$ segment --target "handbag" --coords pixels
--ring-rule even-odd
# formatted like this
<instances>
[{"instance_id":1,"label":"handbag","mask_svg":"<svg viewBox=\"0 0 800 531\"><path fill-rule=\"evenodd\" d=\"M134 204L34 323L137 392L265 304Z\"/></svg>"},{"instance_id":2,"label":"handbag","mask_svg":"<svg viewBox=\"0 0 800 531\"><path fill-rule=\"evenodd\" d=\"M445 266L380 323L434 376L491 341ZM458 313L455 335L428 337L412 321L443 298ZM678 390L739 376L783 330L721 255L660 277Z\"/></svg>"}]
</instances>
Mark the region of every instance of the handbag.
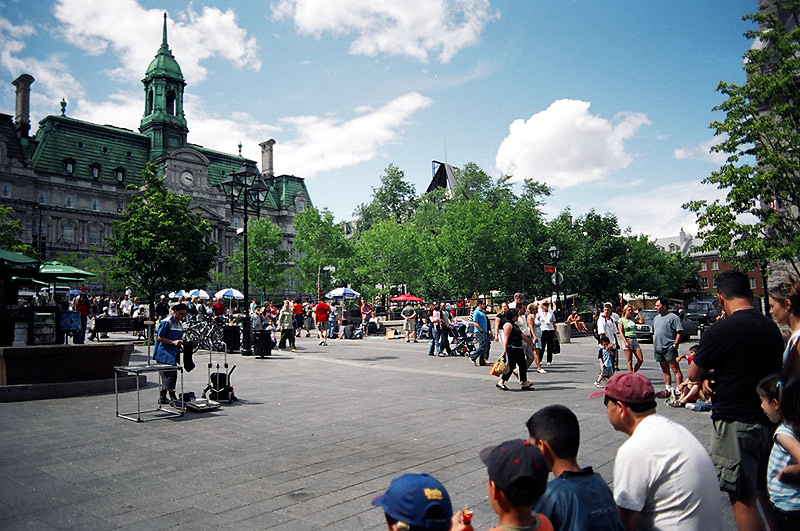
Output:
<instances>
[{"instance_id":1,"label":"handbag","mask_svg":"<svg viewBox=\"0 0 800 531\"><path fill-rule=\"evenodd\" d=\"M505 355L501 355L499 359L494 362L490 371L490 375L495 376L500 376L509 373L509 367Z\"/></svg>"},{"instance_id":2,"label":"handbag","mask_svg":"<svg viewBox=\"0 0 800 531\"><path fill-rule=\"evenodd\" d=\"M554 354L559 354L561 351L560 343L559 338L557 333L553 335L552 352Z\"/></svg>"}]
</instances>

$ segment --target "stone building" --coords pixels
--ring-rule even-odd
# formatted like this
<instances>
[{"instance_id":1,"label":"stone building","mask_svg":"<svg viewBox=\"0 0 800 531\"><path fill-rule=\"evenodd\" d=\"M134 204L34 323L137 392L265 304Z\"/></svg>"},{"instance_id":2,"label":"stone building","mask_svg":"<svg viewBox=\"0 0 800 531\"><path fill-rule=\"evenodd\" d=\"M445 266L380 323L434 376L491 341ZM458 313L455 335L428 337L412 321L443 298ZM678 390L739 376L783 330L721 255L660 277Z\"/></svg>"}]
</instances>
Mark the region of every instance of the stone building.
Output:
<instances>
[{"instance_id":1,"label":"stone building","mask_svg":"<svg viewBox=\"0 0 800 531\"><path fill-rule=\"evenodd\" d=\"M14 116L0 113L0 204L12 207L24 227L23 242L32 244L45 260L74 251L81 259L93 253L106 254L105 239L111 235L111 222L119 216L132 194L128 186L142 184L141 173L148 161L155 162L168 190L192 197L191 208L207 219L212 228L211 238L218 244L219 254L215 266L217 273L231 273L229 258L242 237L236 230L243 225L242 211L232 214L224 195L216 186L230 173L246 163L255 167L256 162L239 155L223 153L190 143L187 138L189 130L183 107L185 82L179 65L168 46L165 14L162 43L144 75L143 117L138 131L83 121L67 116L67 102L61 101L61 114L43 117L35 134L31 135L29 104L33 77L24 73L12 82L16 88L16 107ZM262 174L275 185L260 212L271 219L284 231L284 248L291 248L294 236L294 215L312 204L303 178L290 175L273 175L273 139L262 142ZM274 295L288 295L294 291L290 284L284 292Z\"/></svg>"}]
</instances>

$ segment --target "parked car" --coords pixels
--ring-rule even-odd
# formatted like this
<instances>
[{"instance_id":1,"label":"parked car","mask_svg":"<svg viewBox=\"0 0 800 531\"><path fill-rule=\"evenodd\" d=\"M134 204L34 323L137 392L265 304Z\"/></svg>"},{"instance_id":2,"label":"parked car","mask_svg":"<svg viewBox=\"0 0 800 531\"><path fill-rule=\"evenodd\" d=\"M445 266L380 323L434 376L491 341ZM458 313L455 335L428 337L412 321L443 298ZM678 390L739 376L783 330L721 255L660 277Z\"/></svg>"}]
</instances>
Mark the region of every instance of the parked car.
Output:
<instances>
[{"instance_id":1,"label":"parked car","mask_svg":"<svg viewBox=\"0 0 800 531\"><path fill-rule=\"evenodd\" d=\"M713 324L721 314L721 307L718 301L714 300L699 300L688 303L685 314L685 318L696 323L706 325Z\"/></svg>"},{"instance_id":2,"label":"parked car","mask_svg":"<svg viewBox=\"0 0 800 531\"><path fill-rule=\"evenodd\" d=\"M640 315L645 322L636 324L636 337L640 340L644 340L653 341L653 322L655 317L659 313L655 310L641 310ZM684 330L683 338L687 339L697 334L698 328L698 324L695 322L684 318L681 322ZM675 313L677 316L677 312L673 311L670 313Z\"/></svg>"}]
</instances>

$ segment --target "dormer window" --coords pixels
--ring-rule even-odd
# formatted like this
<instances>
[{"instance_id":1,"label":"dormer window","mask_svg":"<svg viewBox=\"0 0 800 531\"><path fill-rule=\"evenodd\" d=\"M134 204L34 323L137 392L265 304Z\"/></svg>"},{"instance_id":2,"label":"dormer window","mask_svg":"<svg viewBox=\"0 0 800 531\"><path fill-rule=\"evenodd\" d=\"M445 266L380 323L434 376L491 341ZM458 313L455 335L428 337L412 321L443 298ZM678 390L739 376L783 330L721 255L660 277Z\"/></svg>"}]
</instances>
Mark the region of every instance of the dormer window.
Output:
<instances>
[{"instance_id":1,"label":"dormer window","mask_svg":"<svg viewBox=\"0 0 800 531\"><path fill-rule=\"evenodd\" d=\"M125 176L125 172L124 168L119 167L114 170L114 174L115 178L118 183L122 183L124 180Z\"/></svg>"},{"instance_id":2,"label":"dormer window","mask_svg":"<svg viewBox=\"0 0 800 531\"><path fill-rule=\"evenodd\" d=\"M70 176L74 175L75 164L75 160L71 159L65 159L63 162L65 175Z\"/></svg>"},{"instance_id":3,"label":"dormer window","mask_svg":"<svg viewBox=\"0 0 800 531\"><path fill-rule=\"evenodd\" d=\"M90 166L90 172L92 179L97 180L99 179L101 167L99 164L95 163Z\"/></svg>"}]
</instances>

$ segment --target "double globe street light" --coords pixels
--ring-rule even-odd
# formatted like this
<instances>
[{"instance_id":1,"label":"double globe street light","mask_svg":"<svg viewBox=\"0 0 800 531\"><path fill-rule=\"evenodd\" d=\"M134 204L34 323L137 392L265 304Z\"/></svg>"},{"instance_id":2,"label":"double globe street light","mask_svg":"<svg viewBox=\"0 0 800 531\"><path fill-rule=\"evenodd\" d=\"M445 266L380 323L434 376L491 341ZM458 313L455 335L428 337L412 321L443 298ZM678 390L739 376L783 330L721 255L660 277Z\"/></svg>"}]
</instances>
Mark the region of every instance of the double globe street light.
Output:
<instances>
[{"instance_id":1,"label":"double globe street light","mask_svg":"<svg viewBox=\"0 0 800 531\"><path fill-rule=\"evenodd\" d=\"M244 259L243 272L243 292L246 309L246 316L243 322L243 337L241 355L252 355L251 344L251 321L249 309L248 234L248 214L250 210L260 218L260 210L272 188L272 175L268 176L266 182L261 174L252 162L246 160L239 169L230 173L227 178L218 185L230 204L232 216L234 215L237 208L243 209L243 255Z\"/></svg>"},{"instance_id":2,"label":"double globe street light","mask_svg":"<svg viewBox=\"0 0 800 531\"><path fill-rule=\"evenodd\" d=\"M556 318L558 318L560 309L559 310L560 302L560 291L561 275L558 268L558 264L561 254L560 248L554 244L548 250L550 256L553 261L555 270L553 275L554 283L556 287L556 297L555 312Z\"/></svg>"}]
</instances>

